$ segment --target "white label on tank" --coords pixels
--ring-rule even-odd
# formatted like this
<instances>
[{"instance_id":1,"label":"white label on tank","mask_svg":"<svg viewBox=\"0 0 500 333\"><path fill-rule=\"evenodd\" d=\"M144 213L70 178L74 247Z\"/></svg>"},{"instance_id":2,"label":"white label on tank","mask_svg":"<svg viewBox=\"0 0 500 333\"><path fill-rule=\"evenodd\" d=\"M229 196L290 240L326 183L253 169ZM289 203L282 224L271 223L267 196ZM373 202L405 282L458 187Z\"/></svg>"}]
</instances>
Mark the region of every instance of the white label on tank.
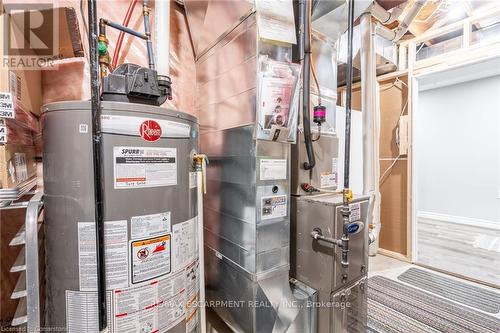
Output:
<instances>
[{"instance_id":1,"label":"white label on tank","mask_svg":"<svg viewBox=\"0 0 500 333\"><path fill-rule=\"evenodd\" d=\"M197 172L190 172L189 175L189 188L192 189L197 187Z\"/></svg>"},{"instance_id":2,"label":"white label on tank","mask_svg":"<svg viewBox=\"0 0 500 333\"><path fill-rule=\"evenodd\" d=\"M155 118L150 118L116 115L101 115L101 126L102 132L109 133L129 135L140 136L140 128L143 123L149 120L153 120L160 125L161 131L161 137L184 137L189 138L190 136L191 126L187 124Z\"/></svg>"},{"instance_id":3,"label":"white label on tank","mask_svg":"<svg viewBox=\"0 0 500 333\"><path fill-rule=\"evenodd\" d=\"M127 220L122 220L118 221L105 221L104 226L105 258L106 276L106 283L107 289L122 288L128 286L128 254L127 247L128 243L127 230ZM96 246L95 222L78 222L78 229L79 270L79 285L81 291L95 291L97 287L97 275Z\"/></svg>"},{"instance_id":4,"label":"white label on tank","mask_svg":"<svg viewBox=\"0 0 500 333\"><path fill-rule=\"evenodd\" d=\"M335 185L338 189L339 185L338 172L338 158L332 158L332 174L336 175L335 176Z\"/></svg>"},{"instance_id":5,"label":"white label on tank","mask_svg":"<svg viewBox=\"0 0 500 333\"><path fill-rule=\"evenodd\" d=\"M98 306L98 301L97 292L83 292L66 290L66 328L68 333L93 333L98 332L98 313L96 310ZM113 332L112 325L113 321L112 320L113 317L111 312L112 308L112 292L108 290L107 296L108 326L111 332Z\"/></svg>"},{"instance_id":6,"label":"white label on tank","mask_svg":"<svg viewBox=\"0 0 500 333\"><path fill-rule=\"evenodd\" d=\"M114 291L113 318L115 332L124 333L149 332L164 332L175 326L185 318L186 296L186 273L183 269L183 271L158 279L153 280L148 283Z\"/></svg>"},{"instance_id":7,"label":"white label on tank","mask_svg":"<svg viewBox=\"0 0 500 333\"><path fill-rule=\"evenodd\" d=\"M287 178L287 163L286 159L260 159L260 180L283 180Z\"/></svg>"},{"instance_id":8,"label":"white label on tank","mask_svg":"<svg viewBox=\"0 0 500 333\"><path fill-rule=\"evenodd\" d=\"M187 299L186 306L186 333L192 332L196 326L198 322L198 318L199 290L200 285L199 274L199 261L195 260L193 263L186 267L186 289L187 293L186 298Z\"/></svg>"},{"instance_id":9,"label":"white label on tank","mask_svg":"<svg viewBox=\"0 0 500 333\"><path fill-rule=\"evenodd\" d=\"M154 236L163 235L170 232L171 228L171 216L170 212L164 212L164 213L136 216L131 217L131 239L149 238Z\"/></svg>"},{"instance_id":10,"label":"white label on tank","mask_svg":"<svg viewBox=\"0 0 500 333\"><path fill-rule=\"evenodd\" d=\"M88 133L89 128L88 124L79 124L79 133L84 134Z\"/></svg>"},{"instance_id":11,"label":"white label on tank","mask_svg":"<svg viewBox=\"0 0 500 333\"><path fill-rule=\"evenodd\" d=\"M261 202L261 219L264 220L282 217L285 217L287 214L287 195L278 195L276 196L262 197Z\"/></svg>"},{"instance_id":12,"label":"white label on tank","mask_svg":"<svg viewBox=\"0 0 500 333\"><path fill-rule=\"evenodd\" d=\"M134 284L146 281L167 274L171 272L171 234L143 240L131 241L131 282Z\"/></svg>"},{"instance_id":13,"label":"white label on tank","mask_svg":"<svg viewBox=\"0 0 500 333\"><path fill-rule=\"evenodd\" d=\"M174 224L172 228L173 244L172 248L173 252L173 270L174 272L184 268L196 258L198 253L198 245L196 236L197 234L197 216L187 221L180 223Z\"/></svg>"},{"instance_id":14,"label":"white label on tank","mask_svg":"<svg viewBox=\"0 0 500 333\"><path fill-rule=\"evenodd\" d=\"M361 207L360 203L352 203L354 204L350 204L351 213L349 221L352 222L359 221L361 218Z\"/></svg>"},{"instance_id":15,"label":"white label on tank","mask_svg":"<svg viewBox=\"0 0 500 333\"><path fill-rule=\"evenodd\" d=\"M142 147L114 147L114 189L121 189L144 188L151 187L177 185L177 163L176 148Z\"/></svg>"}]
</instances>

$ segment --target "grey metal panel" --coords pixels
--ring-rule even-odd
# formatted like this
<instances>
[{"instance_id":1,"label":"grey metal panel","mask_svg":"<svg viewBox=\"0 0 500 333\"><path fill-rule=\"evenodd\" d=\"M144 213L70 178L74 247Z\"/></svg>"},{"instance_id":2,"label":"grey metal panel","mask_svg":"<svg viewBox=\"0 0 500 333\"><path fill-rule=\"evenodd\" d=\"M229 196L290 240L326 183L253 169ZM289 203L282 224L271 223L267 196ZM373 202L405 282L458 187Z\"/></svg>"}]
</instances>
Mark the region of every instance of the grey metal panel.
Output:
<instances>
[{"instance_id":1,"label":"grey metal panel","mask_svg":"<svg viewBox=\"0 0 500 333\"><path fill-rule=\"evenodd\" d=\"M332 173L332 159L338 157L338 147L339 141L337 136L329 134L322 134L319 140L313 143L314 152L316 161L316 165L314 169L310 171L303 168L303 163L307 161L307 157L303 133L299 132L298 137L297 144L292 146L291 184L291 192L295 195L301 195L308 194L301 188L301 184L307 183L317 188L321 188L321 173ZM329 187L328 190L336 190L336 187Z\"/></svg>"},{"instance_id":2,"label":"grey metal panel","mask_svg":"<svg viewBox=\"0 0 500 333\"><path fill-rule=\"evenodd\" d=\"M340 306L331 309L332 314L331 315L332 320L331 325L331 332L365 333L367 329L367 296L368 280L365 275L344 289L340 290L331 296L333 304L339 304Z\"/></svg>"},{"instance_id":3,"label":"grey metal panel","mask_svg":"<svg viewBox=\"0 0 500 333\"><path fill-rule=\"evenodd\" d=\"M196 55L198 57L204 53L222 37L229 32L253 11L253 1L239 0L226 1L214 0L185 0L184 3L188 22L190 28Z\"/></svg>"},{"instance_id":4,"label":"grey metal panel","mask_svg":"<svg viewBox=\"0 0 500 333\"><path fill-rule=\"evenodd\" d=\"M198 85L198 90L199 96L197 100L200 105L209 105L223 102L232 97L252 89L256 87L257 76L255 74L255 69L257 65L255 56L247 61L239 64L233 67L211 80Z\"/></svg>"},{"instance_id":5,"label":"grey metal panel","mask_svg":"<svg viewBox=\"0 0 500 333\"><path fill-rule=\"evenodd\" d=\"M317 13L315 11L313 19L312 28L320 32L332 41L336 41L340 34L344 32L347 29L348 23L347 9L348 5L346 1L341 1L342 3L339 7L339 1L335 0L336 1L320 1L322 8L318 8ZM355 2L354 18L356 18L362 14L372 4L373 0L359 0Z\"/></svg>"},{"instance_id":6,"label":"grey metal panel","mask_svg":"<svg viewBox=\"0 0 500 333\"><path fill-rule=\"evenodd\" d=\"M229 128L255 123L256 69L257 50L256 29L254 15L239 26L203 58L196 63L197 73L197 106L200 116L200 123L212 130Z\"/></svg>"},{"instance_id":7,"label":"grey metal panel","mask_svg":"<svg viewBox=\"0 0 500 333\"><path fill-rule=\"evenodd\" d=\"M222 131L202 131L200 137L201 149L205 154L209 155L212 159L216 159L225 157L244 156L254 156L255 152L255 147L253 139L253 126L245 126L243 127L234 128ZM202 128L205 128L202 123Z\"/></svg>"},{"instance_id":8,"label":"grey metal panel","mask_svg":"<svg viewBox=\"0 0 500 333\"><path fill-rule=\"evenodd\" d=\"M212 209L220 212L226 215L232 216L250 223L255 223L256 213L254 208L256 204L255 197L255 188L243 185L231 183L222 183L217 181L207 180L207 194L205 197L204 203L207 209Z\"/></svg>"},{"instance_id":9,"label":"grey metal panel","mask_svg":"<svg viewBox=\"0 0 500 333\"><path fill-rule=\"evenodd\" d=\"M342 195L327 194L311 196L292 197L292 215L291 219L292 227L292 276L310 286L318 291L318 301L323 302L329 302L333 293L347 288L366 275L368 259L368 228L366 224L368 207L369 202L368 197L355 197L353 204L360 204L361 214L361 220L366 222L363 231L350 237L349 268L345 269L340 265L341 252L339 248L327 243L315 241L309 236L312 229L317 227L321 228L325 236L336 238L340 238L342 234L342 218L340 211L342 204ZM333 329L332 323L334 310L329 308L321 307L318 310L318 332L327 332L334 333L346 331ZM347 273L347 278L343 280L342 275Z\"/></svg>"},{"instance_id":10,"label":"grey metal panel","mask_svg":"<svg viewBox=\"0 0 500 333\"><path fill-rule=\"evenodd\" d=\"M207 297L212 303L218 314L230 325L233 330L241 332L309 332L310 327L297 318L304 318L306 323L311 323L312 310L307 305L309 298L303 295L296 299L297 293L292 293L288 279L288 267L275 270L272 275L252 280L240 270L234 269L233 265L223 258L219 258L211 248L205 246L205 262ZM296 308L289 308L291 303L285 302L296 302ZM308 289L310 294L314 296L314 291Z\"/></svg>"},{"instance_id":11,"label":"grey metal panel","mask_svg":"<svg viewBox=\"0 0 500 333\"><path fill-rule=\"evenodd\" d=\"M66 290L79 291L78 250L78 222L94 222L94 207L91 133L79 133L79 124L91 124L90 102L65 102L48 105L43 108L42 123L44 146L44 191L47 264L47 285L48 297L47 325L54 327L66 327L65 298ZM194 130L192 138L162 138L152 143L144 141L140 136L109 134L103 134L105 182L104 207L106 221L127 220L130 240L130 217L134 216L171 211L171 226L183 222L196 216L196 189L189 190L189 173L192 168L191 152L197 150L197 126L195 118L183 113L156 107L125 103L103 102L103 115L122 115L162 119L189 124ZM142 189L115 190L113 178L113 146L156 147L175 147L177 151L177 185ZM185 321L181 323L168 332L185 331Z\"/></svg>"},{"instance_id":12,"label":"grey metal panel","mask_svg":"<svg viewBox=\"0 0 500 333\"><path fill-rule=\"evenodd\" d=\"M256 124L257 55L267 55L272 59L286 61L291 59L291 47L262 43L259 39L253 13L233 30L219 39L216 44L197 58L197 110L200 115L202 152L208 155L210 161L207 172L207 194L204 199L205 265L206 266L207 301L243 301L243 306L217 306L216 311L234 329L246 332L285 332L293 321L307 315L275 306L284 300L295 300L288 282L289 258L289 211L281 216L270 219L262 219L262 197L269 196L285 195L289 203L290 147L286 144L255 140ZM287 161L286 180L260 180L260 161L264 158L283 159ZM259 308L251 305L257 301L273 301L273 306ZM207 12L213 1L208 1ZM187 9L189 17L190 6L188 2Z\"/></svg>"},{"instance_id":13,"label":"grey metal panel","mask_svg":"<svg viewBox=\"0 0 500 333\"><path fill-rule=\"evenodd\" d=\"M257 56L257 28L255 19L255 15L252 15L233 30L219 43L206 54L196 62L197 71L196 73L197 83L202 84L214 79L232 68Z\"/></svg>"},{"instance_id":14,"label":"grey metal panel","mask_svg":"<svg viewBox=\"0 0 500 333\"><path fill-rule=\"evenodd\" d=\"M321 91L321 95L328 97L336 101L337 97L337 57L335 45L325 37L317 33L313 33L311 45L312 50L311 57L312 64L314 65L315 71ZM313 79L311 86L312 93L317 94L317 88Z\"/></svg>"}]
</instances>

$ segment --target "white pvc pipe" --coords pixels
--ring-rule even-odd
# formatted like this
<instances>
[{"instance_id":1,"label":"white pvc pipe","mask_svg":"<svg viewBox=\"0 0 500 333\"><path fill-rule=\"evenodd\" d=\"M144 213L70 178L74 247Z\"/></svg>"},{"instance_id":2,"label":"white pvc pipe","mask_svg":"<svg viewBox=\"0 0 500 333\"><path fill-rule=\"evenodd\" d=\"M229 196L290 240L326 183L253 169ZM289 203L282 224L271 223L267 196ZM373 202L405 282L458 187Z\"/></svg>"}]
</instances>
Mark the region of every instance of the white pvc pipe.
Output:
<instances>
[{"instance_id":1,"label":"white pvc pipe","mask_svg":"<svg viewBox=\"0 0 500 333\"><path fill-rule=\"evenodd\" d=\"M204 240L203 233L204 229L203 224L203 208L204 184L204 171L206 167L205 162L203 162L202 170L197 170L197 204L198 218L197 222L198 226L198 246L199 268L199 279L200 287L199 294L200 314L200 318L201 332L206 333L206 315L205 302L206 298L205 293L205 281L204 258Z\"/></svg>"},{"instance_id":2,"label":"white pvc pipe","mask_svg":"<svg viewBox=\"0 0 500 333\"><path fill-rule=\"evenodd\" d=\"M396 32L396 35L394 41L397 42L407 31L411 23L418 14L422 8L425 4L427 0L416 0L411 8L405 16L403 20L401 22Z\"/></svg>"},{"instance_id":3,"label":"white pvc pipe","mask_svg":"<svg viewBox=\"0 0 500 333\"><path fill-rule=\"evenodd\" d=\"M155 40L156 56L156 67L158 75L169 75L170 43L170 0L155 0L155 18L156 36Z\"/></svg>"},{"instance_id":4,"label":"white pvc pipe","mask_svg":"<svg viewBox=\"0 0 500 333\"><path fill-rule=\"evenodd\" d=\"M361 72L361 92L363 132L363 194L370 195L370 202L368 215L370 224L375 228L374 232L376 237L374 246L370 246L370 254L375 255L378 245L378 233L380 230L380 203L379 180L380 175L379 160L380 118L380 110L377 106L378 102L377 93L376 64L376 58L373 34L373 26L371 22L371 14L367 13L361 16L360 26L361 42L360 50Z\"/></svg>"},{"instance_id":5,"label":"white pvc pipe","mask_svg":"<svg viewBox=\"0 0 500 333\"><path fill-rule=\"evenodd\" d=\"M390 12L386 10L375 1L374 1L369 10L373 16L383 24L389 24L395 21L403 11L403 10L405 6L398 6L393 9L392 8L392 12Z\"/></svg>"},{"instance_id":6,"label":"white pvc pipe","mask_svg":"<svg viewBox=\"0 0 500 333\"><path fill-rule=\"evenodd\" d=\"M426 0L416 0L413 5L405 16L396 30L391 30L382 25L383 24L377 23L375 31L378 35L388 40L395 42L399 41L404 34L408 31L409 26L418 14L422 8L425 4ZM377 15L382 15L382 19L384 16L376 9Z\"/></svg>"}]
</instances>

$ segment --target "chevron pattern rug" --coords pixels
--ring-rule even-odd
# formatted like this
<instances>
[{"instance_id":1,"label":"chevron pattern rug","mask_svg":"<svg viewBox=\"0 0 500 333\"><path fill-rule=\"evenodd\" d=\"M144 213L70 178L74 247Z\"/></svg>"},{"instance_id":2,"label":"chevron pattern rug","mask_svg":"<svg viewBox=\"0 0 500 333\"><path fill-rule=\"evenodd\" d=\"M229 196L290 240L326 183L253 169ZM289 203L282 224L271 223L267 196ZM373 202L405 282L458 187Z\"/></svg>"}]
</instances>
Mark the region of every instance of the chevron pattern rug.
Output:
<instances>
[{"instance_id":1,"label":"chevron pattern rug","mask_svg":"<svg viewBox=\"0 0 500 333\"><path fill-rule=\"evenodd\" d=\"M500 320L496 318L445 299L402 283L380 276L374 276L369 279L368 286L368 332L375 333L500 333Z\"/></svg>"}]
</instances>

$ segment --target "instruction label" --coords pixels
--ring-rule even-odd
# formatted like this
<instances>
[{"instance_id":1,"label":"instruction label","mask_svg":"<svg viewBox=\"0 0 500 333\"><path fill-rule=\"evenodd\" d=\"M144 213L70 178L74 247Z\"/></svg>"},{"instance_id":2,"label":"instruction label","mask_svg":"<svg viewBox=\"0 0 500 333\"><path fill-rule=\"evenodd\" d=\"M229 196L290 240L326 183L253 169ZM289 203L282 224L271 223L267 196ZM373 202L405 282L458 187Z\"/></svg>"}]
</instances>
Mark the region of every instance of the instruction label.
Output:
<instances>
[{"instance_id":1,"label":"instruction label","mask_svg":"<svg viewBox=\"0 0 500 333\"><path fill-rule=\"evenodd\" d=\"M276 196L262 197L261 202L261 219L264 220L282 217L285 217L287 214L287 195L278 195Z\"/></svg>"},{"instance_id":2,"label":"instruction label","mask_svg":"<svg viewBox=\"0 0 500 333\"><path fill-rule=\"evenodd\" d=\"M174 271L178 271L186 266L196 258L198 254L198 247L196 235L197 233L197 216L187 221L173 225L172 229L173 243L173 263Z\"/></svg>"},{"instance_id":3,"label":"instruction label","mask_svg":"<svg viewBox=\"0 0 500 333\"><path fill-rule=\"evenodd\" d=\"M190 172L189 175L189 188L192 189L197 187L197 172Z\"/></svg>"},{"instance_id":4,"label":"instruction label","mask_svg":"<svg viewBox=\"0 0 500 333\"><path fill-rule=\"evenodd\" d=\"M127 234L127 220L121 220L117 221L105 221L104 226L105 258L106 278L106 283L107 289L122 288L128 286L128 256L127 247L128 243ZM78 229L79 270L79 283L80 291L95 291L97 288L97 269L96 246L95 222L78 222Z\"/></svg>"},{"instance_id":5,"label":"instruction label","mask_svg":"<svg viewBox=\"0 0 500 333\"><path fill-rule=\"evenodd\" d=\"M7 92L0 92L0 118L15 118L14 104L12 98L12 94Z\"/></svg>"},{"instance_id":6,"label":"instruction label","mask_svg":"<svg viewBox=\"0 0 500 333\"><path fill-rule=\"evenodd\" d=\"M114 189L120 189L143 188L150 187L177 185L177 165L176 148L163 148L153 147L149 148L143 147L114 147Z\"/></svg>"},{"instance_id":7,"label":"instruction label","mask_svg":"<svg viewBox=\"0 0 500 333\"><path fill-rule=\"evenodd\" d=\"M143 239L165 234L170 232L171 228L171 216L170 212L164 212L164 213L136 216L131 217L131 239Z\"/></svg>"},{"instance_id":8,"label":"instruction label","mask_svg":"<svg viewBox=\"0 0 500 333\"><path fill-rule=\"evenodd\" d=\"M198 315L199 290L200 286L199 273L199 261L197 260L193 262L193 263L186 267L186 296L187 300L186 305L186 333L188 333L195 329L199 320Z\"/></svg>"},{"instance_id":9,"label":"instruction label","mask_svg":"<svg viewBox=\"0 0 500 333\"><path fill-rule=\"evenodd\" d=\"M139 283L148 280L170 273L171 269L171 234L144 240L132 241L131 244L131 280L133 284Z\"/></svg>"},{"instance_id":10,"label":"instruction label","mask_svg":"<svg viewBox=\"0 0 500 333\"><path fill-rule=\"evenodd\" d=\"M335 185L338 189L339 186L338 171L338 159L336 158L332 158L332 174L334 174L335 180Z\"/></svg>"},{"instance_id":11,"label":"instruction label","mask_svg":"<svg viewBox=\"0 0 500 333\"><path fill-rule=\"evenodd\" d=\"M287 178L287 163L286 159L260 159L260 180L283 180Z\"/></svg>"},{"instance_id":12,"label":"instruction label","mask_svg":"<svg viewBox=\"0 0 500 333\"><path fill-rule=\"evenodd\" d=\"M326 172L322 172L320 175L320 187L322 188L326 188L335 187L336 185L336 176L334 173Z\"/></svg>"},{"instance_id":13,"label":"instruction label","mask_svg":"<svg viewBox=\"0 0 500 333\"><path fill-rule=\"evenodd\" d=\"M360 203L352 203L354 204L350 204L351 213L349 221L352 222L358 221L361 220L361 207Z\"/></svg>"},{"instance_id":14,"label":"instruction label","mask_svg":"<svg viewBox=\"0 0 500 333\"><path fill-rule=\"evenodd\" d=\"M97 313L98 301L97 292L83 292L66 290L66 317L67 333L94 333L99 331L98 326L98 311ZM108 326L113 333L112 326L112 316L111 312L112 306L112 292L107 292Z\"/></svg>"},{"instance_id":15,"label":"instruction label","mask_svg":"<svg viewBox=\"0 0 500 333\"><path fill-rule=\"evenodd\" d=\"M125 333L148 332L163 332L175 326L185 318L186 290L186 282L185 271L184 271L159 279L154 280L149 283L124 289L114 291L113 317L115 332Z\"/></svg>"}]
</instances>

